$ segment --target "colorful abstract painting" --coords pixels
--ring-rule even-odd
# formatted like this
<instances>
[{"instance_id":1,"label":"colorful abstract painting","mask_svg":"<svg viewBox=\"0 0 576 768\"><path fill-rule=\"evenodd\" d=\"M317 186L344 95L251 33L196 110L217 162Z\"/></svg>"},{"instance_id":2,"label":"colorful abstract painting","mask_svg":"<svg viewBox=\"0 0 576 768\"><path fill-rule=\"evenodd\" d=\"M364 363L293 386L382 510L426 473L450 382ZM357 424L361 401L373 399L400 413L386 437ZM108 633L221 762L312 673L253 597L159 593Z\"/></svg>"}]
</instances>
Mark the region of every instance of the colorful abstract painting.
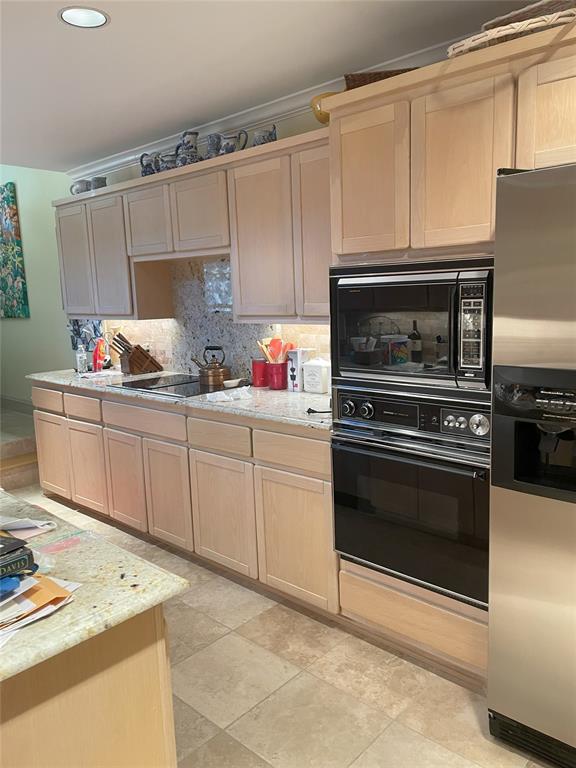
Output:
<instances>
[{"instance_id":1,"label":"colorful abstract painting","mask_svg":"<svg viewBox=\"0 0 576 768\"><path fill-rule=\"evenodd\" d=\"M16 197L16 190L14 182L9 182L0 186L0 318L30 318L20 227Z\"/></svg>"}]
</instances>

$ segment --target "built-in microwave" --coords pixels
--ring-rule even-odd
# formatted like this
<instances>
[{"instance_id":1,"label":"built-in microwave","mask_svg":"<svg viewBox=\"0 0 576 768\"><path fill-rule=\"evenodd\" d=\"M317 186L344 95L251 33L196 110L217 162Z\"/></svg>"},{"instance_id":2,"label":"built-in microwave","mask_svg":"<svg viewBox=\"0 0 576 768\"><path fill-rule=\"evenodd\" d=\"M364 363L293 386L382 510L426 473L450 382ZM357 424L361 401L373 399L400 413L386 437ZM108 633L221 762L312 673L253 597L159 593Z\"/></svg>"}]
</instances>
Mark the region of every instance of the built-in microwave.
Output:
<instances>
[{"instance_id":1,"label":"built-in microwave","mask_svg":"<svg viewBox=\"0 0 576 768\"><path fill-rule=\"evenodd\" d=\"M352 379L362 382L392 381L488 390L490 386L493 259L489 257L473 258L432 264L425 262L372 266L332 267L330 271L331 299L331 334L333 379L342 383Z\"/></svg>"}]
</instances>

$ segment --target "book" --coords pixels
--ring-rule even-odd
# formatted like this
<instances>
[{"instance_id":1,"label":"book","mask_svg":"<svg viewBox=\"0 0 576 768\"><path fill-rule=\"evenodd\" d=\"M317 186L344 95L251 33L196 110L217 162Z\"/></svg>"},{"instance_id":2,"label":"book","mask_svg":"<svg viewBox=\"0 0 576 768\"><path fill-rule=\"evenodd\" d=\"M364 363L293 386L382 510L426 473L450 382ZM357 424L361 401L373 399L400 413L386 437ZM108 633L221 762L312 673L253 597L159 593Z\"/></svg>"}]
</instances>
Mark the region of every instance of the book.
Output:
<instances>
[{"instance_id":1,"label":"book","mask_svg":"<svg viewBox=\"0 0 576 768\"><path fill-rule=\"evenodd\" d=\"M17 575L26 571L34 568L34 558L31 550L24 546L18 549L0 557L0 577Z\"/></svg>"},{"instance_id":2,"label":"book","mask_svg":"<svg viewBox=\"0 0 576 768\"><path fill-rule=\"evenodd\" d=\"M10 534L0 531L0 557L25 546L26 542L22 539L15 537Z\"/></svg>"}]
</instances>

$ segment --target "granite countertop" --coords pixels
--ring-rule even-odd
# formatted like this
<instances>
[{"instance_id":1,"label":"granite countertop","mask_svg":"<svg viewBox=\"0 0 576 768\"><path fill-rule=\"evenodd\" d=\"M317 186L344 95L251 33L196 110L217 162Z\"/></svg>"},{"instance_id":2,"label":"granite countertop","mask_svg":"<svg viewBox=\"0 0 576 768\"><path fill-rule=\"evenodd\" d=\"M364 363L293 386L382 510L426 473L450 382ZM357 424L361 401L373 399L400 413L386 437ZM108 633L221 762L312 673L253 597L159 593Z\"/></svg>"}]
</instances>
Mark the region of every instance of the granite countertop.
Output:
<instances>
[{"instance_id":1,"label":"granite countertop","mask_svg":"<svg viewBox=\"0 0 576 768\"><path fill-rule=\"evenodd\" d=\"M304 426L313 429L330 430L332 423L331 413L307 414L309 408L319 411L330 411L330 396L307 393L293 393L286 390L278 391L249 387L250 398L220 402L211 401L206 394L183 398L119 388L111 386L125 381L173 375L180 372L165 371L137 376L125 375L116 370L111 370L109 374L92 378L82 378L73 369L67 370L31 374L26 377L34 383L51 385L58 388L88 390L101 394L112 394L117 398L125 398L139 401L143 405L147 403L160 404L183 413L201 410L290 424L296 426Z\"/></svg>"},{"instance_id":2,"label":"granite countertop","mask_svg":"<svg viewBox=\"0 0 576 768\"><path fill-rule=\"evenodd\" d=\"M200 395L185 400L189 409L212 411L234 415L309 427L313 429L331 430L332 418L330 410L330 396L304 392L300 393L295 393L284 390L270 390L266 388L259 388L249 387L250 397L245 399L234 400L227 402L215 402L210 400L210 396ZM329 411L328 413L312 414L305 413L310 408L319 411Z\"/></svg>"},{"instance_id":3,"label":"granite countertop","mask_svg":"<svg viewBox=\"0 0 576 768\"><path fill-rule=\"evenodd\" d=\"M3 516L28 517L57 522L57 527L30 540L29 546L34 550L49 557L53 564L50 571L42 567L39 572L82 584L75 592L73 601L48 617L24 627L11 637L0 653L0 681L26 670L173 597L188 588L188 582L108 542L96 534L76 527L40 508L0 491L0 512Z\"/></svg>"}]
</instances>

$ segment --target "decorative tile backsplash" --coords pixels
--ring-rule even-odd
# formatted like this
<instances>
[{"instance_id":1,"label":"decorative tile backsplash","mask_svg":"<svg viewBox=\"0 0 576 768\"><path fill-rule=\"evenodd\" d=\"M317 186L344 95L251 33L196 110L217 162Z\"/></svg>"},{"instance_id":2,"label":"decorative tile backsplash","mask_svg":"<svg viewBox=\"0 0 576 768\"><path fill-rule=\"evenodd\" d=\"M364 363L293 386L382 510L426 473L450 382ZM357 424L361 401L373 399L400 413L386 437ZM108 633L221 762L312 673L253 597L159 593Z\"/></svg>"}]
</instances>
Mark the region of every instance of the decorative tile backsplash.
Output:
<instances>
[{"instance_id":1,"label":"decorative tile backsplash","mask_svg":"<svg viewBox=\"0 0 576 768\"><path fill-rule=\"evenodd\" d=\"M151 352L166 369L196 373L197 369L191 357L202 359L203 348L208 345L221 345L226 353L226 363L231 367L232 376L243 376L250 372L252 358L260 356L256 340L277 334L299 346L314 348L319 356L328 358L330 353L329 325L255 324L234 323L231 309L230 267L228 258L198 259L175 263L172 267L173 293L175 318L158 320L104 320L104 330L113 333L120 331L132 342L140 344Z\"/></svg>"}]
</instances>

